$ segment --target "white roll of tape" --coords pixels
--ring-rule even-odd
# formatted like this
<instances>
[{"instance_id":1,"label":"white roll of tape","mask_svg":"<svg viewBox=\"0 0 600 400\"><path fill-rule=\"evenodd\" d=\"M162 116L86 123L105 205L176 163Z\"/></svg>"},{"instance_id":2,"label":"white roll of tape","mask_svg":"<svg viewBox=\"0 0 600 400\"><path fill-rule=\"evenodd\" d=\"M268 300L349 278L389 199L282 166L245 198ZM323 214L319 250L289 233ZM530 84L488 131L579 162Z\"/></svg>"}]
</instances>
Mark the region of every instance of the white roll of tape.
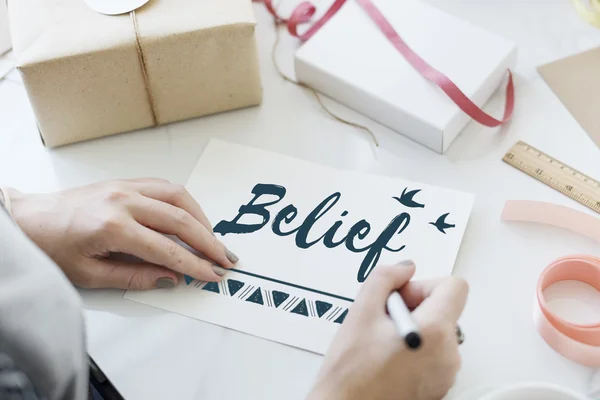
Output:
<instances>
[{"instance_id":1,"label":"white roll of tape","mask_svg":"<svg viewBox=\"0 0 600 400\"><path fill-rule=\"evenodd\" d=\"M128 13L139 8L150 1L148 0L85 0L85 2L90 8L99 13L109 15L116 15Z\"/></svg>"}]
</instances>

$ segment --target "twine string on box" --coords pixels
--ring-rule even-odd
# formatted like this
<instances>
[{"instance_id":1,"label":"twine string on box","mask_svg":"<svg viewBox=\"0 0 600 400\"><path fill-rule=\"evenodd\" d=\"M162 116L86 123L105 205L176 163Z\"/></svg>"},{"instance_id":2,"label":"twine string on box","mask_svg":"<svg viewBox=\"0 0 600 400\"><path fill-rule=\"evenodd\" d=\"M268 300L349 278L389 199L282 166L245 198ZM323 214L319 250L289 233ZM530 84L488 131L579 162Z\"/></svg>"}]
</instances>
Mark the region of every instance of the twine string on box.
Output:
<instances>
[{"instance_id":1,"label":"twine string on box","mask_svg":"<svg viewBox=\"0 0 600 400\"><path fill-rule=\"evenodd\" d=\"M151 112L152 120L152 126L157 126L158 124L157 116L153 94L150 86L145 57L141 43L141 36L139 30L137 17L134 9L130 13L133 25L135 37L136 47L137 52L144 81L146 93Z\"/></svg>"},{"instance_id":2,"label":"twine string on box","mask_svg":"<svg viewBox=\"0 0 600 400\"><path fill-rule=\"evenodd\" d=\"M277 72L284 80L301 87L308 89L314 96L324 111L333 118L339 122L365 131L370 135L374 143L378 148L379 142L375 134L367 127L358 123L352 122L337 115L325 105L317 91L305 84L296 81L285 74L280 68L277 62L276 57L277 48L280 41L280 26L284 23L276 18L274 18L274 27L275 25L276 38L272 47L271 58L274 66Z\"/></svg>"}]
</instances>

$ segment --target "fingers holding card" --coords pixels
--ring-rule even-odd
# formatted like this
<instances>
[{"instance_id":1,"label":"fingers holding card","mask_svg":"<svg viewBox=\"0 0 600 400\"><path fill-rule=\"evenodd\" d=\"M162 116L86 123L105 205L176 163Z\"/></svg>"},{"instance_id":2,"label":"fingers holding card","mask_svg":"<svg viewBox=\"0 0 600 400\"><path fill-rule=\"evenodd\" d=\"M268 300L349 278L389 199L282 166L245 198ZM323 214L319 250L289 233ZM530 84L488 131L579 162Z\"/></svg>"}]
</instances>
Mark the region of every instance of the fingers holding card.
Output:
<instances>
[{"instance_id":1,"label":"fingers holding card","mask_svg":"<svg viewBox=\"0 0 600 400\"><path fill-rule=\"evenodd\" d=\"M200 203L214 227L215 235L240 258L235 268L227 271L219 283L183 279L175 289L144 292L127 291L126 298L268 339L319 353L324 353L347 313L360 287L377 265L394 264L403 259L413 259L418 267L414 278L425 279L450 275L454 264L473 204L473 195L400 179L332 169L289 157L213 139L206 147L186 186L191 195Z\"/></svg>"}]
</instances>

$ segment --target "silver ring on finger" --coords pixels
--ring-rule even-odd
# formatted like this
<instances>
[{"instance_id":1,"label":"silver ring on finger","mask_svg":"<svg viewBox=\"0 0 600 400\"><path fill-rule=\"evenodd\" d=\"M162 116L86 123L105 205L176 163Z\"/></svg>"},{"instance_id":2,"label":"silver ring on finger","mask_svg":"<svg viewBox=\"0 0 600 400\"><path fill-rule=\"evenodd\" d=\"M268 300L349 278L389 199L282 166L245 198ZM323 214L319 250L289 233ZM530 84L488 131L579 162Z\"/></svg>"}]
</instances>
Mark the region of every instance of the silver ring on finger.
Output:
<instances>
[{"instance_id":1,"label":"silver ring on finger","mask_svg":"<svg viewBox=\"0 0 600 400\"><path fill-rule=\"evenodd\" d=\"M465 338L465 337L460 326L457 325L456 328L456 333L458 344L460 345L464 342Z\"/></svg>"}]
</instances>

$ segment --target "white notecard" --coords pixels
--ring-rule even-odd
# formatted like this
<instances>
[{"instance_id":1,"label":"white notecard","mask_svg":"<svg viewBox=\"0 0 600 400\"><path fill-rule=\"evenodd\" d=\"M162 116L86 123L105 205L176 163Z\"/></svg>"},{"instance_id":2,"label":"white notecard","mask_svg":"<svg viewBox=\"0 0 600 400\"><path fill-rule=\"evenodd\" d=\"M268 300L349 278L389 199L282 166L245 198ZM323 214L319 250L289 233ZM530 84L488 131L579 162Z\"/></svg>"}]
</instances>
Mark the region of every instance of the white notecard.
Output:
<instances>
[{"instance_id":1,"label":"white notecard","mask_svg":"<svg viewBox=\"0 0 600 400\"><path fill-rule=\"evenodd\" d=\"M228 272L221 283L186 282L182 279L176 289L145 291L127 291L125 298L278 342L323 354L343 321L361 284L375 265L393 264L406 259L413 259L417 266L416 279L427 279L451 274L473 203L473 195L399 179L361 173L341 171L269 152L212 139L205 149L186 186L188 190L201 205L214 226L217 237L241 258L235 270Z\"/></svg>"}]
</instances>

